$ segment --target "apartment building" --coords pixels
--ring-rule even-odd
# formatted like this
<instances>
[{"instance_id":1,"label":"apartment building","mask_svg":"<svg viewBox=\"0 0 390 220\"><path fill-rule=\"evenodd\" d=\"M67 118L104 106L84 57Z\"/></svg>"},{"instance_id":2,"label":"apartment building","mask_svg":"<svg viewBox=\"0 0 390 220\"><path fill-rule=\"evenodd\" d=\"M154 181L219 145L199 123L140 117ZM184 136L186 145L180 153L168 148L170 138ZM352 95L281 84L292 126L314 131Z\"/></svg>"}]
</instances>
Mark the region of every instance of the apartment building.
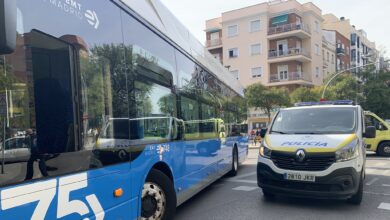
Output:
<instances>
[{"instance_id":1,"label":"apartment building","mask_svg":"<svg viewBox=\"0 0 390 220\"><path fill-rule=\"evenodd\" d=\"M206 21L206 48L227 67L234 76L245 86L258 82L270 87L285 87L291 90L301 86L308 86L321 85L323 81L322 34L322 24L323 20L321 10L311 2L302 4L295 0L276 0L222 13L221 17L216 18Z\"/></svg>"},{"instance_id":2,"label":"apartment building","mask_svg":"<svg viewBox=\"0 0 390 220\"><path fill-rule=\"evenodd\" d=\"M335 32L323 30L322 50L323 66L323 70L324 80L325 80L331 75L335 73L336 73L336 36Z\"/></svg>"},{"instance_id":3,"label":"apartment building","mask_svg":"<svg viewBox=\"0 0 390 220\"><path fill-rule=\"evenodd\" d=\"M332 30L336 31L340 35L349 40L349 47L345 47L344 54L348 56L349 52L350 67L360 67L369 63L376 62L379 60L379 56L375 43L369 40L366 33L363 29L358 29L353 25L351 24L350 20L343 17L338 18L333 14L327 14L323 15L324 21L323 28L327 30ZM337 50L342 53L343 48ZM346 44L346 41L343 42Z\"/></svg>"},{"instance_id":4,"label":"apartment building","mask_svg":"<svg viewBox=\"0 0 390 220\"><path fill-rule=\"evenodd\" d=\"M221 17L211 19L206 21L206 48L245 86L260 82L264 85L272 87L284 87L292 90L301 86L310 87L323 84L323 66L322 49L323 45L322 28L322 10L312 3L302 4L295 0L274 0L235 10L223 12ZM262 111L251 109L248 118L249 129L261 128L267 124L268 119Z\"/></svg>"}]
</instances>

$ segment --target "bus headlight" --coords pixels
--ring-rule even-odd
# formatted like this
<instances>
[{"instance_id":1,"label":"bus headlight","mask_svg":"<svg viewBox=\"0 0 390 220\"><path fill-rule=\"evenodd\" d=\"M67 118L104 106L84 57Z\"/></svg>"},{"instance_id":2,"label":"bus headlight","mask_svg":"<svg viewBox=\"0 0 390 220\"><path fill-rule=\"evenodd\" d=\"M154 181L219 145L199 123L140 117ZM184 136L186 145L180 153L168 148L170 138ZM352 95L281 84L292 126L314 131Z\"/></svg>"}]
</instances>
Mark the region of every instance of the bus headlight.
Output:
<instances>
[{"instance_id":1,"label":"bus headlight","mask_svg":"<svg viewBox=\"0 0 390 220\"><path fill-rule=\"evenodd\" d=\"M259 155L262 157L266 158L270 158L271 156L271 154L272 150L266 146L265 141L262 141L259 151Z\"/></svg>"},{"instance_id":2,"label":"bus headlight","mask_svg":"<svg viewBox=\"0 0 390 220\"><path fill-rule=\"evenodd\" d=\"M357 158L359 154L359 150L358 149L359 143L358 139L354 139L354 140L336 152L336 161L339 162L351 160Z\"/></svg>"}]
</instances>

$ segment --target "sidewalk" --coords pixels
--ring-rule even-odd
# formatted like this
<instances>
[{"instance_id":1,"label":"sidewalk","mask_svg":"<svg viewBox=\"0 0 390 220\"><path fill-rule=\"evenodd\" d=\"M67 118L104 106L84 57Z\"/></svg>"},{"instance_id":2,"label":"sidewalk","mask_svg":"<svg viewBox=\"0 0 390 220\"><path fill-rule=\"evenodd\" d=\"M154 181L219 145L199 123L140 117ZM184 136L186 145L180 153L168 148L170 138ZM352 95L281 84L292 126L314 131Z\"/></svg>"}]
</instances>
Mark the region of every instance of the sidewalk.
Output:
<instances>
[{"instance_id":1,"label":"sidewalk","mask_svg":"<svg viewBox=\"0 0 390 220\"><path fill-rule=\"evenodd\" d=\"M249 141L248 148L251 149L259 149L260 147L260 143L258 143L255 145L254 143L250 142Z\"/></svg>"}]
</instances>

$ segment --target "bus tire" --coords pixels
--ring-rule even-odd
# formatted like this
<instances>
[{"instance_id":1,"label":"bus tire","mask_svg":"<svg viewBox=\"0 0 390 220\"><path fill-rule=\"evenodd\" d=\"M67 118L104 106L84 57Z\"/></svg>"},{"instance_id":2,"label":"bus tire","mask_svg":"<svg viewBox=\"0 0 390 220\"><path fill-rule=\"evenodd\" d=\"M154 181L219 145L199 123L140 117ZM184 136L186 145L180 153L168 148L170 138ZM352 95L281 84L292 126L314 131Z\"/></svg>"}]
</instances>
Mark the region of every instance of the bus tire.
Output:
<instances>
[{"instance_id":1,"label":"bus tire","mask_svg":"<svg viewBox=\"0 0 390 220\"><path fill-rule=\"evenodd\" d=\"M173 219L175 214L176 208L176 194L172 182L167 175L160 171L153 168L148 175L146 180L142 191L141 206L141 219L145 219L168 220Z\"/></svg>"},{"instance_id":2,"label":"bus tire","mask_svg":"<svg viewBox=\"0 0 390 220\"><path fill-rule=\"evenodd\" d=\"M238 151L236 145L233 149L232 156L232 165L230 173L229 171L229 176L231 176L232 177L237 175L239 163Z\"/></svg>"},{"instance_id":3,"label":"bus tire","mask_svg":"<svg viewBox=\"0 0 390 220\"><path fill-rule=\"evenodd\" d=\"M390 157L390 143L389 141L385 141L385 142L380 143L377 149L377 155L386 157Z\"/></svg>"}]
</instances>

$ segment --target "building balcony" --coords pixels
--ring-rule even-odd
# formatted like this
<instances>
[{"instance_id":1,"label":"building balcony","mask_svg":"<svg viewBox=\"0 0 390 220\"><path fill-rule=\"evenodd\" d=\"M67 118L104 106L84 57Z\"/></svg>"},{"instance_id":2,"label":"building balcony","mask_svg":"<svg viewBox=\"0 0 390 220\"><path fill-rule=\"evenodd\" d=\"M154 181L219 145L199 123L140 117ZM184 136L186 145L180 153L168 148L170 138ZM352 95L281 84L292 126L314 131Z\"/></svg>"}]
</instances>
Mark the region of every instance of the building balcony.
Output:
<instances>
[{"instance_id":1,"label":"building balcony","mask_svg":"<svg viewBox=\"0 0 390 220\"><path fill-rule=\"evenodd\" d=\"M336 51L337 56L344 56L345 54L345 49L341 48L337 48Z\"/></svg>"},{"instance_id":2,"label":"building balcony","mask_svg":"<svg viewBox=\"0 0 390 220\"><path fill-rule=\"evenodd\" d=\"M275 86L293 84L312 85L312 82L309 76L306 75L302 72L289 72L285 73L281 73L277 74L278 73L270 74L270 81L269 79L270 86Z\"/></svg>"},{"instance_id":3,"label":"building balcony","mask_svg":"<svg viewBox=\"0 0 390 220\"><path fill-rule=\"evenodd\" d=\"M215 48L222 47L222 39L214 39L212 40L207 40L206 43L206 47L210 49L211 48Z\"/></svg>"},{"instance_id":4,"label":"building balcony","mask_svg":"<svg viewBox=\"0 0 390 220\"><path fill-rule=\"evenodd\" d=\"M298 37L302 39L309 38L311 35L310 27L308 25L301 23L302 24L291 23L289 24L279 25L275 27L269 27L268 34L268 39L270 40L274 39L290 37L293 36Z\"/></svg>"},{"instance_id":5,"label":"building balcony","mask_svg":"<svg viewBox=\"0 0 390 220\"><path fill-rule=\"evenodd\" d=\"M309 62L311 61L311 57L309 52L306 51L302 48L291 48L287 50L270 50L268 56L268 62L270 63L274 63L290 61Z\"/></svg>"}]
</instances>

